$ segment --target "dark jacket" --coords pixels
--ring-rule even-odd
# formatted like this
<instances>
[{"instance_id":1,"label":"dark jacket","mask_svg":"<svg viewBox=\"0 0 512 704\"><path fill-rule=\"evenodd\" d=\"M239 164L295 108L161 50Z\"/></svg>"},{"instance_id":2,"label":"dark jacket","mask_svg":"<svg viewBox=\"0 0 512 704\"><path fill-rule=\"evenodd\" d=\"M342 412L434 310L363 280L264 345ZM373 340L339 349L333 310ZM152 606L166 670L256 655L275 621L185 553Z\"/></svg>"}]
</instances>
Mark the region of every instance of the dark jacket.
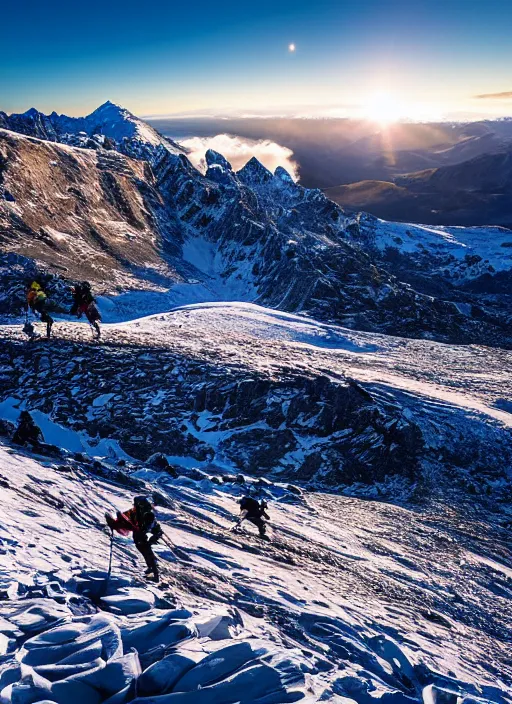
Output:
<instances>
[{"instance_id":1,"label":"dark jacket","mask_svg":"<svg viewBox=\"0 0 512 704\"><path fill-rule=\"evenodd\" d=\"M41 430L35 423L31 417L28 419L22 419L19 424L13 436L13 442L21 445L30 444L37 444L44 443L44 437Z\"/></svg>"},{"instance_id":2,"label":"dark jacket","mask_svg":"<svg viewBox=\"0 0 512 704\"><path fill-rule=\"evenodd\" d=\"M243 497L240 502L240 510L246 513L246 518L260 518L265 517L266 519L270 519L266 512L266 504L260 503L255 499L251 497Z\"/></svg>"},{"instance_id":3,"label":"dark jacket","mask_svg":"<svg viewBox=\"0 0 512 704\"><path fill-rule=\"evenodd\" d=\"M90 287L83 284L78 284L74 287L73 298L73 304L70 311L70 314L75 315L80 315L83 313L87 313L89 308L93 306L99 320L99 314L95 306L95 299L91 291Z\"/></svg>"}]
</instances>

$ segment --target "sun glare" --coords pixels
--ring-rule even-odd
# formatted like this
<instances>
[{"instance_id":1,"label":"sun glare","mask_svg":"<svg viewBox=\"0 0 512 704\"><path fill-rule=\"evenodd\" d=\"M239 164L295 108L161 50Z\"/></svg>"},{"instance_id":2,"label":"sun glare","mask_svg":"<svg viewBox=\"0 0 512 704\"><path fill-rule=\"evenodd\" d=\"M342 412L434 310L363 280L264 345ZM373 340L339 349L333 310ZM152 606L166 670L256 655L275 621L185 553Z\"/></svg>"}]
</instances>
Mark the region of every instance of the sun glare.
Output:
<instances>
[{"instance_id":1,"label":"sun glare","mask_svg":"<svg viewBox=\"0 0 512 704\"><path fill-rule=\"evenodd\" d=\"M370 96L365 102L363 110L365 118L383 124L389 124L397 121L405 117L409 117L404 105L397 100L396 97L391 94L383 92L379 92Z\"/></svg>"},{"instance_id":2,"label":"sun glare","mask_svg":"<svg viewBox=\"0 0 512 704\"><path fill-rule=\"evenodd\" d=\"M360 115L365 119L369 120L384 126L403 120L416 121L434 121L442 119L440 110L436 105L419 102L405 102L392 93L381 91L369 95L362 103Z\"/></svg>"}]
</instances>

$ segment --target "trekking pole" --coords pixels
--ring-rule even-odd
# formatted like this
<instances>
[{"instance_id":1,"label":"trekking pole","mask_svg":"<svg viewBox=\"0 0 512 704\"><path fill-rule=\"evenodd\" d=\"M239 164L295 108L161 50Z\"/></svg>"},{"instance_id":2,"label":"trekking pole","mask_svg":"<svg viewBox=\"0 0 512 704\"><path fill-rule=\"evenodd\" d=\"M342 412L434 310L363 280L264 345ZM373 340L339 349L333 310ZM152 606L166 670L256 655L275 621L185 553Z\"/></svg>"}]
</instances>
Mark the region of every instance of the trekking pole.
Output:
<instances>
[{"instance_id":1,"label":"trekking pole","mask_svg":"<svg viewBox=\"0 0 512 704\"><path fill-rule=\"evenodd\" d=\"M162 531L162 538L163 542L167 545L171 553L177 562L183 561L187 562L191 561L188 555L183 551L175 545L166 533ZM178 552L182 554L181 559L178 555ZM185 554L185 556L182 555Z\"/></svg>"},{"instance_id":2,"label":"trekking pole","mask_svg":"<svg viewBox=\"0 0 512 704\"><path fill-rule=\"evenodd\" d=\"M240 519L235 523L235 525L230 528L230 532L235 532L240 529L241 529L242 523L246 520L245 517Z\"/></svg>"},{"instance_id":3,"label":"trekking pole","mask_svg":"<svg viewBox=\"0 0 512 704\"><path fill-rule=\"evenodd\" d=\"M104 589L104 593L108 592L108 588L111 576L112 570L113 549L114 541L114 532L111 528L110 545L110 550L109 563L107 575L105 581Z\"/></svg>"}]
</instances>

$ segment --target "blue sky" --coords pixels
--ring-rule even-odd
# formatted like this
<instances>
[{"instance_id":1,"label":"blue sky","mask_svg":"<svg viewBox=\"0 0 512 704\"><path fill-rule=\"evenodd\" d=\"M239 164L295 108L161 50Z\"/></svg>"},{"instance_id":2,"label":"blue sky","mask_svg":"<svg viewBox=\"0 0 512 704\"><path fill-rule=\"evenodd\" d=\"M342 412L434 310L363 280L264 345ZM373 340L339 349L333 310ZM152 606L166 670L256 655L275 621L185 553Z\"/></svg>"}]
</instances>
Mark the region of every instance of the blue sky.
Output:
<instances>
[{"instance_id":1,"label":"blue sky","mask_svg":"<svg viewBox=\"0 0 512 704\"><path fill-rule=\"evenodd\" d=\"M512 114L512 100L507 96L476 99L476 95L512 92L512 43L510 39L512 3L498 0L348 0L261 0L257 2L196 0L177 3L91 0L87 3L47 2L10 2L2 9L2 65L0 71L0 108L10 113L34 107L77 115L86 114L108 98L141 115L183 113L346 114L397 110L406 116L449 115L466 112ZM287 49L290 43L297 45L294 54Z\"/></svg>"}]
</instances>

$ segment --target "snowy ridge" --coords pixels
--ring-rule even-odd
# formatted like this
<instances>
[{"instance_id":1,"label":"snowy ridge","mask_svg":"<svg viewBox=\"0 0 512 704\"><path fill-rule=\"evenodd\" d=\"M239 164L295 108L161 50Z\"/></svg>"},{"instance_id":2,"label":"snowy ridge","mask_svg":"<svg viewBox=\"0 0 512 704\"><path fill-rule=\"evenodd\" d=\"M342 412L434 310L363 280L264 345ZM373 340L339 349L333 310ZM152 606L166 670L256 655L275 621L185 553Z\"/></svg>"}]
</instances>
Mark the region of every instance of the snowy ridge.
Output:
<instances>
[{"instance_id":1,"label":"snowy ridge","mask_svg":"<svg viewBox=\"0 0 512 704\"><path fill-rule=\"evenodd\" d=\"M369 242L381 250L394 248L404 253L428 255L439 260L439 267L448 267L450 271L450 278L456 281L465 280L497 271L509 271L512 267L512 231L501 227L456 227L430 226L402 223L391 223L366 215L360 219L364 233L369 237Z\"/></svg>"},{"instance_id":2,"label":"snowy ridge","mask_svg":"<svg viewBox=\"0 0 512 704\"><path fill-rule=\"evenodd\" d=\"M249 304L198 304L136 321L104 326L102 348L90 347L88 326L58 321L50 356L45 346L27 347L17 326L4 326L5 353L1 358L4 389L0 415L13 423L24 403L47 416L51 407L51 421L65 428L70 439L64 442L62 429L53 441L70 449L109 455L102 437L116 442L127 456L145 460L156 451L165 453L176 466L227 469L308 482L313 486L370 485L391 476L432 486L437 482L480 490L506 501L511 488L512 437L510 352L483 348L466 348L362 333ZM64 383L55 387L55 373ZM10 361L14 354L20 359L15 366ZM81 446L80 433L88 433Z\"/></svg>"},{"instance_id":3,"label":"snowy ridge","mask_svg":"<svg viewBox=\"0 0 512 704\"><path fill-rule=\"evenodd\" d=\"M103 146L116 147L124 153L135 158L154 160L161 158L164 153L180 154L184 150L169 139L161 135L151 126L135 116L125 108L107 101L86 117L70 117L53 112L49 115L45 115L33 108L22 114L10 114L0 113L0 126L8 129L39 138L90 148L98 149ZM111 141L108 145L101 139L97 139L98 135Z\"/></svg>"}]
</instances>

